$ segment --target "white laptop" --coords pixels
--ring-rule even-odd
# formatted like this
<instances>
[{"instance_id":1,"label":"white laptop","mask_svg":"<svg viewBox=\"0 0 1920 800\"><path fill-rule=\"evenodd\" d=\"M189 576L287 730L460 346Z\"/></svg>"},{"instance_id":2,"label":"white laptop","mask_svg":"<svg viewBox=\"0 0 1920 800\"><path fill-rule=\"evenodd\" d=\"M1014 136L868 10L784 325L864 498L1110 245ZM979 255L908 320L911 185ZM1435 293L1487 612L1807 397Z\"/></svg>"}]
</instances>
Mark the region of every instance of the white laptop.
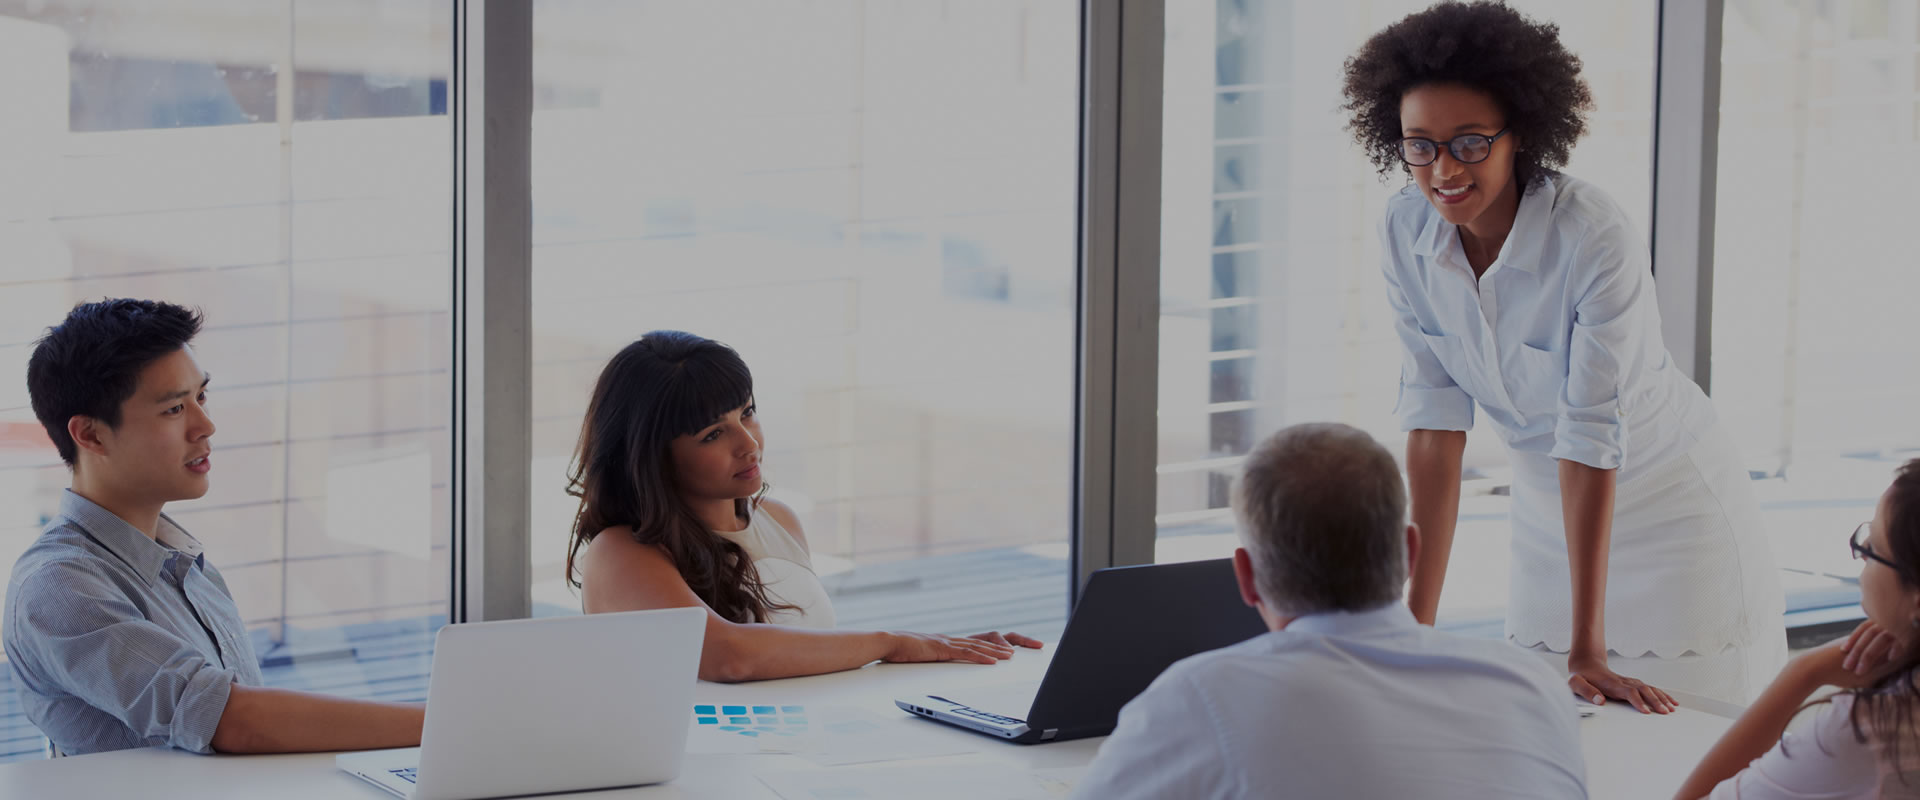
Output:
<instances>
[{"instance_id":1,"label":"white laptop","mask_svg":"<svg viewBox=\"0 0 1920 800\"><path fill-rule=\"evenodd\" d=\"M700 607L449 625L436 636L422 746L337 755L336 766L400 796L417 800L454 800L585 790L663 782L679 775L707 613Z\"/></svg>"}]
</instances>

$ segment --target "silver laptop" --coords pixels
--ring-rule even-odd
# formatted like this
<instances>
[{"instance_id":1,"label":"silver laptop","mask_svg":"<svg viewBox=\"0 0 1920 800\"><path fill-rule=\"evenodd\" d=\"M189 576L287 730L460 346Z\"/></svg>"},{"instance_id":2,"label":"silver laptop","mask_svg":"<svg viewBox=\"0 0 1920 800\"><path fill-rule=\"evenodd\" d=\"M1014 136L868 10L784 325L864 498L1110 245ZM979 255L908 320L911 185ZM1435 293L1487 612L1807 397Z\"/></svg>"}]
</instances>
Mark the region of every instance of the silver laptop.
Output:
<instances>
[{"instance_id":1,"label":"silver laptop","mask_svg":"<svg viewBox=\"0 0 1920 800\"><path fill-rule=\"evenodd\" d=\"M422 746L337 755L336 766L402 797L417 800L455 800L585 790L663 782L679 775L707 613L700 607L464 624L443 627L436 638Z\"/></svg>"}]
</instances>

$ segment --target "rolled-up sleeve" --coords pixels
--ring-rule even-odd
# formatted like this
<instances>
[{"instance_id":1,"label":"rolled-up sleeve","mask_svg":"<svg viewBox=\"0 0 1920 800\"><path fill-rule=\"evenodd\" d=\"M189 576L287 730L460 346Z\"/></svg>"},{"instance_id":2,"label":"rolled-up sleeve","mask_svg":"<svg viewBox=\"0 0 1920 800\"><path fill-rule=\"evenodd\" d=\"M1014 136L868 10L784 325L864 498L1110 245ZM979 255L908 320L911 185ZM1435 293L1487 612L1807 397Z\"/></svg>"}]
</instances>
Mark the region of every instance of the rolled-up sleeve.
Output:
<instances>
[{"instance_id":1,"label":"rolled-up sleeve","mask_svg":"<svg viewBox=\"0 0 1920 800\"><path fill-rule=\"evenodd\" d=\"M1650 330L1658 327L1651 290L1651 275L1645 253L1624 226L1610 225L1590 233L1578 248L1577 265L1584 278L1576 285L1574 323L1570 339L1568 378L1559 401L1552 457L1603 469L1619 469L1628 457L1629 439L1623 395L1626 376L1652 365L1646 364Z\"/></svg>"},{"instance_id":2,"label":"rolled-up sleeve","mask_svg":"<svg viewBox=\"0 0 1920 800\"><path fill-rule=\"evenodd\" d=\"M1412 309L1396 265L1389 224L1384 221L1380 228L1383 253L1383 271L1396 332L1401 342L1403 355L1396 412L1402 431L1425 430L1470 431L1474 424L1474 400L1446 370L1431 349Z\"/></svg>"},{"instance_id":3,"label":"rolled-up sleeve","mask_svg":"<svg viewBox=\"0 0 1920 800\"><path fill-rule=\"evenodd\" d=\"M192 752L210 753L214 733L227 701L237 673L207 660L193 645L147 619L107 579L72 566L54 562L22 578L7 615L9 656L13 658L16 674L36 690L69 694L116 718L149 741Z\"/></svg>"}]
</instances>

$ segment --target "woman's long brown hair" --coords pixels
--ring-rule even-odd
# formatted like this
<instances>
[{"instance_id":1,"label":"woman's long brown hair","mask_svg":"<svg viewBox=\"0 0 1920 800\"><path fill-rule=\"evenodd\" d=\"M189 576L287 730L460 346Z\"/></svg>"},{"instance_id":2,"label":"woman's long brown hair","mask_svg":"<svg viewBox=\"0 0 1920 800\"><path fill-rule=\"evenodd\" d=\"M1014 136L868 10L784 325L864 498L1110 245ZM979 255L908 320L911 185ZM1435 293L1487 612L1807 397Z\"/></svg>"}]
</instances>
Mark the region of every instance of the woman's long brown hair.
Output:
<instances>
[{"instance_id":1,"label":"woman's long brown hair","mask_svg":"<svg viewBox=\"0 0 1920 800\"><path fill-rule=\"evenodd\" d=\"M663 550L694 593L721 617L737 622L765 622L771 610L792 607L772 602L750 558L738 544L713 534L686 505L675 483L669 445L675 437L696 433L753 401L752 377L738 353L722 343L679 331L653 331L624 348L603 368L594 388L568 478L568 494L579 499L566 561L566 578L576 589L582 586L575 561L582 548L607 529L626 525L637 542ZM736 500L736 512L745 517L758 498Z\"/></svg>"}]
</instances>

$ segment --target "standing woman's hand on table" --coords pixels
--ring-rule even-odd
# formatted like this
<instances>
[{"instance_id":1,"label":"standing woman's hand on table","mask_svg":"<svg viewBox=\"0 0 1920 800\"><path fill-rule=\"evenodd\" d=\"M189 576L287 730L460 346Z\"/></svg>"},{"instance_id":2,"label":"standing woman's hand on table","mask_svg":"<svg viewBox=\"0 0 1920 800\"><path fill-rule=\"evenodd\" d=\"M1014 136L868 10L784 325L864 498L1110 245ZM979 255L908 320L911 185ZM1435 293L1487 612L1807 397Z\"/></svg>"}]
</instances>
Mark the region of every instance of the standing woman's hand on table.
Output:
<instances>
[{"instance_id":1,"label":"standing woman's hand on table","mask_svg":"<svg viewBox=\"0 0 1920 800\"><path fill-rule=\"evenodd\" d=\"M1892 635L1869 620L1863 622L1848 636L1810 650L1797 659L1815 684L1851 689L1868 686L1897 665L1905 651ZM1606 696L1626 701L1642 712L1668 713L1679 705L1666 692L1636 679L1618 675L1606 667L1604 658L1569 656L1569 685L1575 694L1590 702L1601 704Z\"/></svg>"},{"instance_id":2,"label":"standing woman's hand on table","mask_svg":"<svg viewBox=\"0 0 1920 800\"><path fill-rule=\"evenodd\" d=\"M1608 668L1604 655L1595 657L1577 653L1569 656L1568 667L1570 672L1569 685L1575 695L1597 705L1603 705L1607 697L1627 702L1642 713L1668 714L1678 707L1678 703L1666 692L1643 681L1618 674Z\"/></svg>"}]
</instances>

